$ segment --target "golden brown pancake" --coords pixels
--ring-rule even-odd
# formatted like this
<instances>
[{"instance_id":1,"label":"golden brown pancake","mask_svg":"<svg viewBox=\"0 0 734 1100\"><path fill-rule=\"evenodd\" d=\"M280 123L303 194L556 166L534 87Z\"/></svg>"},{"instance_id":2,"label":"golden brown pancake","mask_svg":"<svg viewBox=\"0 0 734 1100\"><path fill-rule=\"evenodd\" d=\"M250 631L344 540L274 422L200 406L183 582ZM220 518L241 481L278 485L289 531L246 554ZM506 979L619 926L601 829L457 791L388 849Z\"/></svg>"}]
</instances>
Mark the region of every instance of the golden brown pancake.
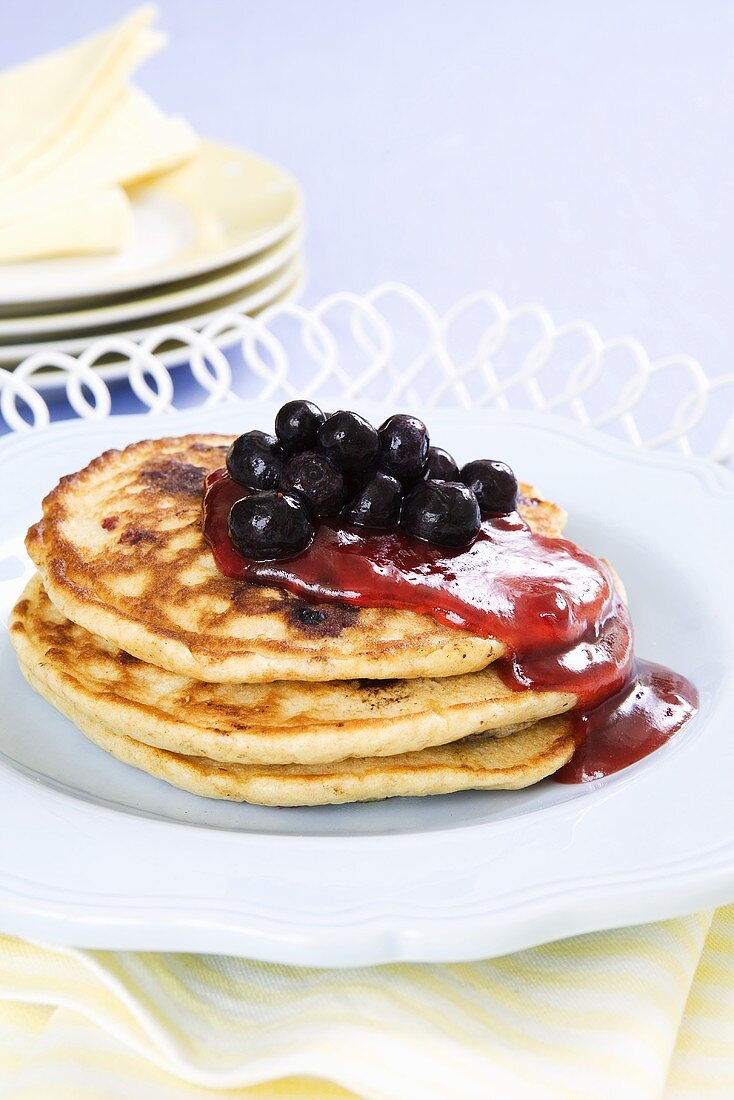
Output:
<instances>
[{"instance_id":1,"label":"golden brown pancake","mask_svg":"<svg viewBox=\"0 0 734 1100\"><path fill-rule=\"evenodd\" d=\"M382 679L449 676L481 670L506 651L502 642L443 625L427 615L389 609L351 607L343 604L318 604L318 615L307 602L281 589L230 579L219 573L202 532L202 488L205 475L223 464L230 437L209 434L140 442L120 451L107 451L81 471L63 478L43 502L43 519L29 530L26 544L52 601L68 618L142 660L181 675L214 682L322 681L359 678ZM560 536L565 514L525 485L519 508L535 531Z\"/></svg>"},{"instance_id":2,"label":"golden brown pancake","mask_svg":"<svg viewBox=\"0 0 734 1100\"><path fill-rule=\"evenodd\" d=\"M162 749L229 762L271 764L295 762L312 764L355 757L392 755L448 742L489 730L503 736L539 719L567 711L576 701L573 695L557 692L513 691L505 686L493 667L465 675L435 679L299 682L278 681L271 684L209 684L148 665L67 619L48 599L38 574L29 583L10 617L10 635L23 670L32 670L34 684L43 695L62 699L72 717L78 707L96 715L105 728Z\"/></svg>"},{"instance_id":3,"label":"golden brown pancake","mask_svg":"<svg viewBox=\"0 0 734 1100\"><path fill-rule=\"evenodd\" d=\"M90 740L120 760L184 790L201 796L273 806L306 806L377 800L397 796L423 796L467 790L519 789L535 783L558 770L571 758L575 747L571 717L561 716L547 719L507 737L476 737L446 745L389 757L348 760L327 764L246 765L220 762L158 749L111 730L95 714L48 693L49 700L72 720ZM33 670L25 669L26 677L34 684Z\"/></svg>"}]
</instances>

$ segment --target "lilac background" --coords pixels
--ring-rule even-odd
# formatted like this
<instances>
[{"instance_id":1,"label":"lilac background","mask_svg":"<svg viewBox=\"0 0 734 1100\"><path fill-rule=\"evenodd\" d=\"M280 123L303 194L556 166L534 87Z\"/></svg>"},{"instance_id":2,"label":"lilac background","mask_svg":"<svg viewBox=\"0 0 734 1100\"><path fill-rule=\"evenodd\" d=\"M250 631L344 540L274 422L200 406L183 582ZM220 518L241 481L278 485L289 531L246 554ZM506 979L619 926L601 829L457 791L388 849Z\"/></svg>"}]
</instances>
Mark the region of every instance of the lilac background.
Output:
<instances>
[{"instance_id":1,"label":"lilac background","mask_svg":"<svg viewBox=\"0 0 734 1100\"><path fill-rule=\"evenodd\" d=\"M335 289L366 290L383 278L414 284L440 309L479 286L495 289L511 304L539 300L561 321L582 317L596 323L604 336L636 335L654 356L685 351L699 358L712 375L732 369L734 212L732 199L734 74L734 6L724 0L589 3L582 0L482 2L299 0L163 0L161 24L170 33L170 46L142 69L139 81L166 109L184 114L201 133L247 146L289 167L304 185L309 216L307 304ZM0 65L8 65L74 39L122 16L132 5L119 0L33 0L4 5Z\"/></svg>"}]
</instances>

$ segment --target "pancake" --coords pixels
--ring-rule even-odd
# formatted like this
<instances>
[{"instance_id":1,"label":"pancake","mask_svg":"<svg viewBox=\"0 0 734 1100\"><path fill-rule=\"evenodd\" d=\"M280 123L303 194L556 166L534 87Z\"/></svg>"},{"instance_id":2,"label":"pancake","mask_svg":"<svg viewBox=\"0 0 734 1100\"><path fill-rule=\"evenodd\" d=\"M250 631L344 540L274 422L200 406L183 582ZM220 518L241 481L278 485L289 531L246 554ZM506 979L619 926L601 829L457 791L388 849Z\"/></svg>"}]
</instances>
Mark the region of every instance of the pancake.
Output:
<instances>
[{"instance_id":1,"label":"pancake","mask_svg":"<svg viewBox=\"0 0 734 1100\"><path fill-rule=\"evenodd\" d=\"M482 669L506 652L502 642L443 625L427 615L381 608L356 608L341 604L319 604L317 608L283 590L230 579L219 573L201 529L202 489L205 474L222 465L230 438L211 434L139 442L122 451L106 451L80 472L63 478L43 502L43 519L28 532L26 544L51 600L68 618L142 660L178 674L212 682L324 681L359 678L381 679L450 676ZM559 536L565 517L563 511L525 486L520 510L535 530Z\"/></svg>"},{"instance_id":2,"label":"pancake","mask_svg":"<svg viewBox=\"0 0 734 1100\"><path fill-rule=\"evenodd\" d=\"M575 747L570 716L550 718L505 738L481 737L404 754L380 758L353 759L327 764L250 765L218 762L156 748L110 730L98 716L49 694L48 699L72 720L91 741L121 761L198 796L273 806L297 806L339 804L401 796L425 796L467 790L519 789L534 784L557 770L571 758ZM33 670L28 670L28 678L33 685Z\"/></svg>"},{"instance_id":3,"label":"pancake","mask_svg":"<svg viewBox=\"0 0 734 1100\"><path fill-rule=\"evenodd\" d=\"M161 749L226 762L272 764L291 763L315 764L352 757L386 756L450 742L485 730L504 736L531 722L567 711L575 704L575 696L559 692L511 691L491 666L476 673L438 679L329 681L324 683L279 681L271 684L209 684L148 665L67 619L50 601L37 574L29 583L10 617L10 634L22 668L42 696L61 700L63 708L73 719L79 708L96 716L102 728Z\"/></svg>"}]
</instances>

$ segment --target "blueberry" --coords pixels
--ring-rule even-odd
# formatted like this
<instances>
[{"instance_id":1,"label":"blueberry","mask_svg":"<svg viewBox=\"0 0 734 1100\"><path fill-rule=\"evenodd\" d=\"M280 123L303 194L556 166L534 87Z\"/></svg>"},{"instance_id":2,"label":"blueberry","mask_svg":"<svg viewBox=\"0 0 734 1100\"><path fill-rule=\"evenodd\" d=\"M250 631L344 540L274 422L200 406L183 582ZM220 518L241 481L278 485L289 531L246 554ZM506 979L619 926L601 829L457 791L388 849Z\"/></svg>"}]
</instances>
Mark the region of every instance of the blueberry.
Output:
<instances>
[{"instance_id":1,"label":"blueberry","mask_svg":"<svg viewBox=\"0 0 734 1100\"><path fill-rule=\"evenodd\" d=\"M514 472L508 465L500 461L481 459L466 464L461 471L461 480L475 492L483 517L490 517L514 511L517 505L518 485Z\"/></svg>"},{"instance_id":2,"label":"blueberry","mask_svg":"<svg viewBox=\"0 0 734 1100\"><path fill-rule=\"evenodd\" d=\"M278 439L286 452L292 453L316 449L319 429L326 419L325 414L313 403L306 400L293 400L282 406L276 417L275 428Z\"/></svg>"},{"instance_id":3,"label":"blueberry","mask_svg":"<svg viewBox=\"0 0 734 1100\"><path fill-rule=\"evenodd\" d=\"M396 414L389 417L381 426L378 432L381 450L380 464L389 473L405 483L409 483L418 479L421 475L426 462L429 448L429 437L426 427L418 418L405 414Z\"/></svg>"},{"instance_id":4,"label":"blueberry","mask_svg":"<svg viewBox=\"0 0 734 1100\"><path fill-rule=\"evenodd\" d=\"M344 479L341 473L326 456L312 451L307 451L291 457L283 469L280 481L280 487L284 492L291 493L303 500L312 516L336 515L342 506L346 496Z\"/></svg>"},{"instance_id":5,"label":"blueberry","mask_svg":"<svg viewBox=\"0 0 734 1100\"><path fill-rule=\"evenodd\" d=\"M407 533L421 540L444 546L459 547L469 546L481 527L480 509L474 493L462 483L428 480L419 484L404 501L401 521L401 525Z\"/></svg>"},{"instance_id":6,"label":"blueberry","mask_svg":"<svg viewBox=\"0 0 734 1100\"><path fill-rule=\"evenodd\" d=\"M238 437L229 447L226 458L226 466L231 478L240 485L255 490L265 490L277 487L282 469L282 457L279 453L276 437L257 430L253 430Z\"/></svg>"},{"instance_id":7,"label":"blueberry","mask_svg":"<svg viewBox=\"0 0 734 1100\"><path fill-rule=\"evenodd\" d=\"M376 460L379 450L379 439L376 430L363 418L354 412L338 411L326 419L319 429L318 441L320 450L343 470L350 471L369 466Z\"/></svg>"},{"instance_id":8,"label":"blueberry","mask_svg":"<svg viewBox=\"0 0 734 1100\"><path fill-rule=\"evenodd\" d=\"M379 469L376 465L372 464L361 468L344 473L347 500L350 500L360 494L369 481L373 479Z\"/></svg>"},{"instance_id":9,"label":"blueberry","mask_svg":"<svg viewBox=\"0 0 734 1100\"><path fill-rule=\"evenodd\" d=\"M379 469L355 497L345 506L341 518L345 523L370 528L391 530L397 528L399 522L402 502L402 488L397 479Z\"/></svg>"},{"instance_id":10,"label":"blueberry","mask_svg":"<svg viewBox=\"0 0 734 1100\"><path fill-rule=\"evenodd\" d=\"M424 473L426 479L445 481L459 481L459 467L451 455L443 449L435 447L429 447L427 461Z\"/></svg>"},{"instance_id":11,"label":"blueberry","mask_svg":"<svg viewBox=\"0 0 734 1100\"><path fill-rule=\"evenodd\" d=\"M304 503L294 496L277 492L268 491L253 494L235 502L230 511L228 521L229 535L236 548L246 557L256 560L272 560L296 556L307 548L313 539L314 529Z\"/></svg>"}]
</instances>

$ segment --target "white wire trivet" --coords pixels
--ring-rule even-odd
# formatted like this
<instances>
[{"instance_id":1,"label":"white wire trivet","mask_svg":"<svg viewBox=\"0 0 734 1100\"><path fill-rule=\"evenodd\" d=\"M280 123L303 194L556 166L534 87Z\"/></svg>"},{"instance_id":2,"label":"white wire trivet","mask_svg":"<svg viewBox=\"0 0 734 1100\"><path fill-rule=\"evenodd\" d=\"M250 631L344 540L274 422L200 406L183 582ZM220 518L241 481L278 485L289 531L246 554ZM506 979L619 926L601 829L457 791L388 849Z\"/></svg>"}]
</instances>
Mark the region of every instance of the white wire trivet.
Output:
<instances>
[{"instance_id":1,"label":"white wire trivet","mask_svg":"<svg viewBox=\"0 0 734 1100\"><path fill-rule=\"evenodd\" d=\"M114 335L99 339L78 356L46 352L34 354L12 371L0 371L0 413L11 430L41 429L50 422L49 407L35 385L50 367L63 373L67 399L79 417L98 420L111 414L111 396L104 374L125 377L138 399L153 414L175 409L175 388L169 368L171 340L182 345L175 361L187 362L205 405L248 398L313 397L326 403L363 397L409 408L493 406L502 409L540 410L562 415L638 444L730 461L734 458L734 373L711 379L697 361L683 354L652 361L636 339L603 340L593 325L579 321L557 326L546 309L533 303L510 309L494 292L479 292L463 298L441 316L417 292L401 284L384 284L363 295L341 292L328 296L310 310L289 301L269 308L255 318L234 313L222 314L199 332L182 325L163 326L139 344ZM121 360L111 368L100 363L112 353Z\"/></svg>"}]
</instances>

